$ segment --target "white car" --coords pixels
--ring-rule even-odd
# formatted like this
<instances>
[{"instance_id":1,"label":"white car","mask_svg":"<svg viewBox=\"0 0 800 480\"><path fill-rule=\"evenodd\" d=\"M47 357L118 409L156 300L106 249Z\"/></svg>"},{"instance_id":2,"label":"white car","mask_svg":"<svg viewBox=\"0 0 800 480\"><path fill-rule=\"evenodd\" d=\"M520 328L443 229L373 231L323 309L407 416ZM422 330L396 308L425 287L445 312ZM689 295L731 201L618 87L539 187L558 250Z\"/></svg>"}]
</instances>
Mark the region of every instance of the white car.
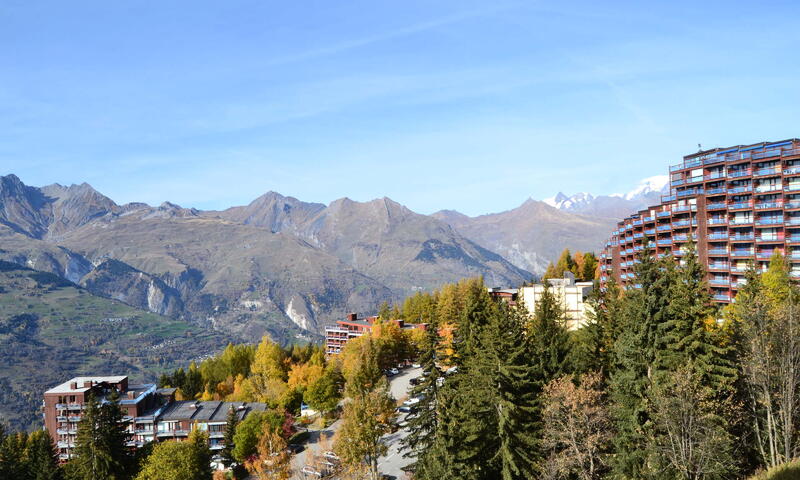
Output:
<instances>
[{"instance_id":1,"label":"white car","mask_svg":"<svg viewBox=\"0 0 800 480\"><path fill-rule=\"evenodd\" d=\"M320 478L323 476L322 473L309 466L304 466L301 471L303 474L308 475L312 475Z\"/></svg>"},{"instance_id":2,"label":"white car","mask_svg":"<svg viewBox=\"0 0 800 480\"><path fill-rule=\"evenodd\" d=\"M389 370L392 375L396 375L399 374L399 370L396 368L392 368Z\"/></svg>"},{"instance_id":3,"label":"white car","mask_svg":"<svg viewBox=\"0 0 800 480\"><path fill-rule=\"evenodd\" d=\"M412 398L407 400L403 402L403 405L408 406L410 406L415 405L419 403L421 399L418 397L414 398Z\"/></svg>"},{"instance_id":4,"label":"white car","mask_svg":"<svg viewBox=\"0 0 800 480\"><path fill-rule=\"evenodd\" d=\"M413 363L412 366L414 368L421 368L421 364L417 363Z\"/></svg>"},{"instance_id":5,"label":"white car","mask_svg":"<svg viewBox=\"0 0 800 480\"><path fill-rule=\"evenodd\" d=\"M340 461L340 457L337 456L334 452L330 451L327 451L323 453L323 456L327 459L331 460Z\"/></svg>"}]
</instances>

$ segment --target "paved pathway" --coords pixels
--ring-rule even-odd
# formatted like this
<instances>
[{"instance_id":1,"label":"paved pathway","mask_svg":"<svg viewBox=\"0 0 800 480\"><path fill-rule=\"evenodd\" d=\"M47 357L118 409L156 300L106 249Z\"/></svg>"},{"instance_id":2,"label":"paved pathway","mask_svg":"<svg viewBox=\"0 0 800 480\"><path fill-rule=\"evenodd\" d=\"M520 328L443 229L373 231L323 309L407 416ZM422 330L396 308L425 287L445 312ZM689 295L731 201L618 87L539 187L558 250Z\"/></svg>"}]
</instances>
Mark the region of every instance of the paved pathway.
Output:
<instances>
[{"instance_id":1,"label":"paved pathway","mask_svg":"<svg viewBox=\"0 0 800 480\"><path fill-rule=\"evenodd\" d=\"M305 476L300 470L307 465L314 466L316 462L323 459L322 455L324 451L332 449L333 443L333 436L342 423L338 420L324 430L315 430L309 429L310 436L303 451L293 456L292 460L293 480L312 480L313 476ZM409 433L404 428L394 433L386 435L384 438L389 448L387 455L379 460L379 469L381 473L394 476L399 480L403 479L405 475L401 468L413 460L404 458L399 450L401 440ZM410 381L420 375L421 370L409 367L390 379L390 393L397 400L407 398L411 386ZM402 421L406 415L401 413L397 421Z\"/></svg>"}]
</instances>

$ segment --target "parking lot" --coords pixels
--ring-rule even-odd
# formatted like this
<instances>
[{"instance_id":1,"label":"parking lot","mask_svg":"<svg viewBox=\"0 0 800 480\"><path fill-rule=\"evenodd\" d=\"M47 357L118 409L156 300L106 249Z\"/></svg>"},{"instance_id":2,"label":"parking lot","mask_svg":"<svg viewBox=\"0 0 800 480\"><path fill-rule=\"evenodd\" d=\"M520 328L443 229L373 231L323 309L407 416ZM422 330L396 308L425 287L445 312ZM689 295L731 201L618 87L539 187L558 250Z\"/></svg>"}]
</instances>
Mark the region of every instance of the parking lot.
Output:
<instances>
[{"instance_id":1,"label":"parking lot","mask_svg":"<svg viewBox=\"0 0 800 480\"><path fill-rule=\"evenodd\" d=\"M341 424L340 419L324 430L309 430L310 436L303 451L295 455L292 460L293 480L310 480L317 477L310 475L306 475L301 472L302 468L307 465L314 466L324 459L323 454L326 450L331 450L333 445L333 436ZM412 459L404 458L399 450L401 441L408 433L406 429L401 429L396 432L387 435L383 438L389 449L386 456L379 459L379 469L382 474L393 476L398 480L405 478L402 468L412 462ZM398 400L407 398L411 379L420 376L421 370L417 368L407 368L389 379L391 395ZM399 414L397 422L402 422L407 414Z\"/></svg>"}]
</instances>

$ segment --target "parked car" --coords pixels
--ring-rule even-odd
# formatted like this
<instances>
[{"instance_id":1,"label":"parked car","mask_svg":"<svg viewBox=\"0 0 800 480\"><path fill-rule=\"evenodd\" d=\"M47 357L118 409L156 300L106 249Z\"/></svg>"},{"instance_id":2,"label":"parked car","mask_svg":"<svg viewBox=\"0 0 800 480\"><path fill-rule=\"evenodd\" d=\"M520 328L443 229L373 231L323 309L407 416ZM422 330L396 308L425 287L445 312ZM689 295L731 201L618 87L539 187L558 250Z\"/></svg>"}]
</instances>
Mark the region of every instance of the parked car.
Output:
<instances>
[{"instance_id":1,"label":"parked car","mask_svg":"<svg viewBox=\"0 0 800 480\"><path fill-rule=\"evenodd\" d=\"M413 363L412 366L414 368L421 368L421 364L417 363Z\"/></svg>"},{"instance_id":2,"label":"parked car","mask_svg":"<svg viewBox=\"0 0 800 480\"><path fill-rule=\"evenodd\" d=\"M301 470L301 472L305 475L310 475L315 476L319 478L322 478L323 474L315 469L309 466L304 466Z\"/></svg>"},{"instance_id":3,"label":"parked car","mask_svg":"<svg viewBox=\"0 0 800 480\"><path fill-rule=\"evenodd\" d=\"M413 386L415 386L421 383L422 380L419 378L413 378L410 380L410 384Z\"/></svg>"},{"instance_id":4,"label":"parked car","mask_svg":"<svg viewBox=\"0 0 800 480\"><path fill-rule=\"evenodd\" d=\"M323 456L327 459L336 461L340 461L340 459L334 452L330 451L327 451L323 453Z\"/></svg>"},{"instance_id":5,"label":"parked car","mask_svg":"<svg viewBox=\"0 0 800 480\"><path fill-rule=\"evenodd\" d=\"M393 370L395 369L389 369L391 370L387 370L384 372L387 377L391 377L397 374L392 371Z\"/></svg>"},{"instance_id":6,"label":"parked car","mask_svg":"<svg viewBox=\"0 0 800 480\"><path fill-rule=\"evenodd\" d=\"M403 405L406 406L410 407L419 403L421 399L420 397L416 397L407 400L403 402Z\"/></svg>"},{"instance_id":7,"label":"parked car","mask_svg":"<svg viewBox=\"0 0 800 480\"><path fill-rule=\"evenodd\" d=\"M409 413L411 412L411 408L408 406L401 406L396 409L396 411L399 413Z\"/></svg>"},{"instance_id":8,"label":"parked car","mask_svg":"<svg viewBox=\"0 0 800 480\"><path fill-rule=\"evenodd\" d=\"M399 370L396 368L392 368L388 371L390 371L392 375L395 375L399 374Z\"/></svg>"}]
</instances>

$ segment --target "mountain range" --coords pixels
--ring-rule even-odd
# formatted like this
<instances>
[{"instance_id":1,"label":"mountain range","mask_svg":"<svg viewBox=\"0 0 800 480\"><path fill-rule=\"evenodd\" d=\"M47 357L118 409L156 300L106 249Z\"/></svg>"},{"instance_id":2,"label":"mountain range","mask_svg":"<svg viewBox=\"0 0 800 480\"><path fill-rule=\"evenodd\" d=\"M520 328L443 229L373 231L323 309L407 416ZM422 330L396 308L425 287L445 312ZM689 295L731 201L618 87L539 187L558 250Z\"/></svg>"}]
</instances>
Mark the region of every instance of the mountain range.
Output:
<instances>
[{"instance_id":1,"label":"mountain range","mask_svg":"<svg viewBox=\"0 0 800 480\"><path fill-rule=\"evenodd\" d=\"M489 286L515 286L542 272L564 247L584 251L598 250L619 218L658 199L659 179L650 179L631 194L618 196L564 195L545 201L530 200L507 212L470 217L449 209L430 215L416 213L386 197L362 203L344 197L324 206L269 192L247 204L220 211L202 211L166 202L156 207L141 203L119 205L87 184L31 187L12 174L0 178L0 260L57 275L96 296L118 301L133 307L221 332L233 339L252 340L265 333L285 342L294 337L313 339L325 325L351 311L373 312L382 301L395 302L416 291L431 290L444 283L482 274Z\"/></svg>"}]
</instances>

